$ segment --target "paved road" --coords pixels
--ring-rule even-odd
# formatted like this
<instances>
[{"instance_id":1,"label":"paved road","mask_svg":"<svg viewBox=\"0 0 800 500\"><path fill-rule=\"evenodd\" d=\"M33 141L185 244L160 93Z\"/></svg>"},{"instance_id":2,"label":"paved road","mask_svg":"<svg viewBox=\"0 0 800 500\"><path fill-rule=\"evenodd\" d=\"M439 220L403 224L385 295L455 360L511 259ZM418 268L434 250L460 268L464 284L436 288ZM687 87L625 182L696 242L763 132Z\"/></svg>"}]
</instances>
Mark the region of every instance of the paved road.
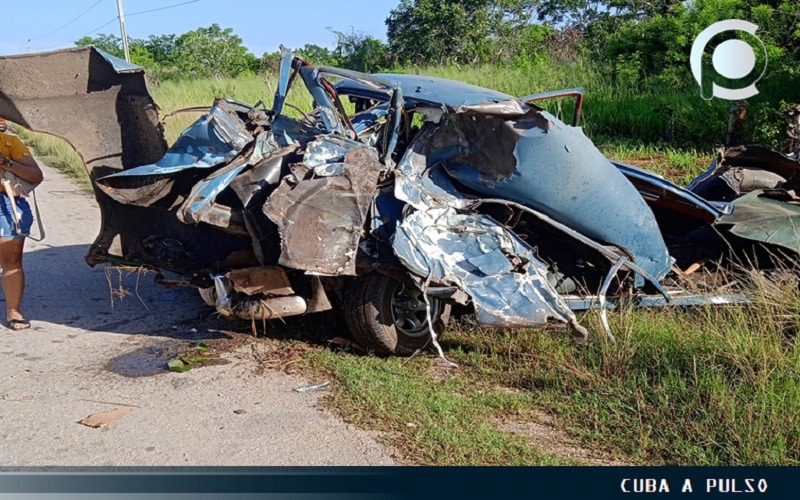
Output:
<instances>
[{"instance_id":1,"label":"paved road","mask_svg":"<svg viewBox=\"0 0 800 500\"><path fill-rule=\"evenodd\" d=\"M23 307L33 329L17 333L0 326L0 466L225 465L391 465L394 461L372 435L358 430L315 406L324 392L296 393L293 389L315 382L276 372L259 374L249 346L225 354L229 364L199 368L181 374L164 370L166 359L200 339L219 337L219 322L192 289L169 289L153 284L153 274L139 275L88 267L83 258L99 229L99 210L93 198L83 193L55 169L44 167L46 181L38 188L39 204L48 237L43 242L26 241L25 266L28 282ZM88 415L119 408L130 408L129 412L111 425L95 428L78 423ZM129 295L122 300L111 290L122 287Z\"/></svg>"}]
</instances>

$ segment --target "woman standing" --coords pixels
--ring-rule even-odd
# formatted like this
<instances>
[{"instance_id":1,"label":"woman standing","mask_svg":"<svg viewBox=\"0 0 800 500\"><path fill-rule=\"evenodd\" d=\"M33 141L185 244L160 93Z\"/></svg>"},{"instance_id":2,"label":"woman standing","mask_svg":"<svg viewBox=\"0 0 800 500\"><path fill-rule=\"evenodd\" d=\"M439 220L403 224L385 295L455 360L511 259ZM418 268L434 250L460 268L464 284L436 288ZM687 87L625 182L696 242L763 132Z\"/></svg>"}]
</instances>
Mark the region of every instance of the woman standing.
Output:
<instances>
[{"instance_id":1,"label":"woman standing","mask_svg":"<svg viewBox=\"0 0 800 500\"><path fill-rule=\"evenodd\" d=\"M23 250L25 237L29 235L33 220L31 210L25 198L9 193L3 185L10 186L7 182L0 185L0 267L2 267L2 285L5 296L7 326L14 331L30 328L30 323L23 315L20 308L24 290L25 280L22 264ZM37 184L43 180L42 171L28 149L17 136L7 133L7 122L0 117L0 175L12 174L22 180Z\"/></svg>"}]
</instances>

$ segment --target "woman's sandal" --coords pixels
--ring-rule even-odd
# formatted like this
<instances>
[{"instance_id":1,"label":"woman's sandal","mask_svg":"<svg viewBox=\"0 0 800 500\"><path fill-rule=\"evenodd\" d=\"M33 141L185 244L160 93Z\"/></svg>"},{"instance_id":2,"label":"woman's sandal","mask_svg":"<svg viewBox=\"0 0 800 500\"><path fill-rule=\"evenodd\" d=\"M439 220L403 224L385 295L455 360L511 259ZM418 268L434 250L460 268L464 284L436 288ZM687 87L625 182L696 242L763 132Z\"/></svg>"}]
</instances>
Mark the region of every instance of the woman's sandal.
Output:
<instances>
[{"instance_id":1,"label":"woman's sandal","mask_svg":"<svg viewBox=\"0 0 800 500\"><path fill-rule=\"evenodd\" d=\"M19 331L27 329L31 327L31 325L29 321L25 319L11 319L7 321L8 328L15 331Z\"/></svg>"}]
</instances>

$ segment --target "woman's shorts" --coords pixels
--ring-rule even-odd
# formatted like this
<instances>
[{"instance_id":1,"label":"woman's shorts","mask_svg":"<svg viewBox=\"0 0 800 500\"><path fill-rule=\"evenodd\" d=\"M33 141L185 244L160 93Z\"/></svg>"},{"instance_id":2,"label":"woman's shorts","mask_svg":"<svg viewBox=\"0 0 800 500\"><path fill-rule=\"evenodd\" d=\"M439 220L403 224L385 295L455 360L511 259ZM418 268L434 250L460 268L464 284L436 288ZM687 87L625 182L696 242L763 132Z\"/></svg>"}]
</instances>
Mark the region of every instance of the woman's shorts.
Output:
<instances>
[{"instance_id":1,"label":"woman's shorts","mask_svg":"<svg viewBox=\"0 0 800 500\"><path fill-rule=\"evenodd\" d=\"M0 192L0 239L20 239L29 236L33 221L33 216L27 200L23 197L16 197L15 200L17 210L21 217L18 231L16 227L9 198L5 192Z\"/></svg>"}]
</instances>

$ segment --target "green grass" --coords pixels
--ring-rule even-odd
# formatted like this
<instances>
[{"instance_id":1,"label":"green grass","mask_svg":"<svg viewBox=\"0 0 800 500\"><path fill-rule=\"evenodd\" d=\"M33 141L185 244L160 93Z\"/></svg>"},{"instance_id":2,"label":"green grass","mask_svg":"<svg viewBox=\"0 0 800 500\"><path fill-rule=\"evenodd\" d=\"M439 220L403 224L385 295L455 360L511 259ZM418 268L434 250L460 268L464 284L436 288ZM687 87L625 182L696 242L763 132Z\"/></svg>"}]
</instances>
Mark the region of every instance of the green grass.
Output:
<instances>
[{"instance_id":1,"label":"green grass","mask_svg":"<svg viewBox=\"0 0 800 500\"><path fill-rule=\"evenodd\" d=\"M217 79L211 78L188 81L166 81L156 85L151 85L150 90L154 100L158 104L162 118L167 115L184 108L199 106L211 106L215 98L222 97L231 98L252 105L260 101L265 102L270 108L274 97L276 77L260 77L252 75L235 79ZM165 136L169 144L173 143L184 129L196 120L202 112L193 112L176 114L165 120Z\"/></svg>"},{"instance_id":2,"label":"green grass","mask_svg":"<svg viewBox=\"0 0 800 500\"><path fill-rule=\"evenodd\" d=\"M531 405L531 395L510 393L489 387L480 389L460 373L445 379L439 379L430 372L437 362L425 357L411 360L395 358L385 360L372 357L357 357L325 351L308 357L315 367L333 373L339 382L339 388L330 402L346 418L370 429L379 430L391 437L389 444L402 450L403 459L409 463L428 465L569 465L577 462L536 449L523 438L500 429L498 423L512 419L520 419Z\"/></svg>"},{"instance_id":3,"label":"green grass","mask_svg":"<svg viewBox=\"0 0 800 500\"><path fill-rule=\"evenodd\" d=\"M92 192L91 184L82 159L68 143L61 139L50 135L32 132L17 126L13 126L13 131L27 144L34 150L39 160L45 164L56 168L70 177L86 192Z\"/></svg>"},{"instance_id":4,"label":"green grass","mask_svg":"<svg viewBox=\"0 0 800 500\"><path fill-rule=\"evenodd\" d=\"M464 320L447 331L442 342L447 357L460 366L444 381L435 374L442 361L430 355L409 360L362 357L325 352L308 358L314 367L328 371L340 383L330 403L348 419L365 427L385 430L392 445L400 448L406 461L423 464L529 464L558 463L566 459L557 453L499 430L497 421L534 422L539 411L553 416L556 425L593 456L611 457L622 463L656 465L800 465L800 391L800 355L793 336L787 329L787 314L793 317L800 303L796 288L787 288L778 295L762 293L762 302L746 307L704 307L693 309L622 310L609 315L618 342L611 344L603 334L595 313L587 313L582 319L594 333L586 346L573 345L566 330L519 330L481 329Z\"/></svg>"},{"instance_id":5,"label":"green grass","mask_svg":"<svg viewBox=\"0 0 800 500\"><path fill-rule=\"evenodd\" d=\"M594 142L607 157L629 163L662 176L679 185L686 185L699 174L707 170L714 157L709 151L698 151L690 148L680 149L664 144L649 144L610 137L593 137Z\"/></svg>"}]
</instances>

